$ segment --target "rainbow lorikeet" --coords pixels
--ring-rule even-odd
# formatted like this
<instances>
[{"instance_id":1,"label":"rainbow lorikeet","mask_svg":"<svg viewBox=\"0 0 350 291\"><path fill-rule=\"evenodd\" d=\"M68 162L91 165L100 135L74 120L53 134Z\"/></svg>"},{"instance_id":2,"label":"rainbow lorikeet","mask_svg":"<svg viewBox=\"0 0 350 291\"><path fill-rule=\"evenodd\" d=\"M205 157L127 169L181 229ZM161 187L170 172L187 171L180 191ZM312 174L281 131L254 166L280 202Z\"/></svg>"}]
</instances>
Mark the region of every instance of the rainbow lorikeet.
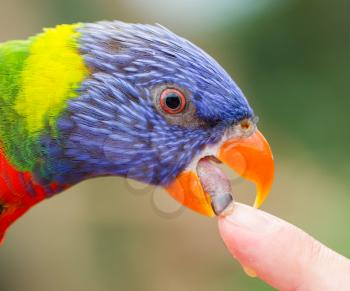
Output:
<instances>
[{"instance_id":1,"label":"rainbow lorikeet","mask_svg":"<svg viewBox=\"0 0 350 291\"><path fill-rule=\"evenodd\" d=\"M243 93L217 62L196 46L159 25L128 24L116 21L85 24L62 25L49 29L25 41L11 41L0 44L0 240L11 223L31 207L44 199L52 196L83 180L94 177L115 175L128 177L150 184L162 186L183 205L208 216L221 213L231 202L231 190L227 179L214 164L218 162L223 162L257 184L256 207L260 206L269 192L273 174L273 158L268 144L256 127L256 118Z\"/></svg>"}]
</instances>

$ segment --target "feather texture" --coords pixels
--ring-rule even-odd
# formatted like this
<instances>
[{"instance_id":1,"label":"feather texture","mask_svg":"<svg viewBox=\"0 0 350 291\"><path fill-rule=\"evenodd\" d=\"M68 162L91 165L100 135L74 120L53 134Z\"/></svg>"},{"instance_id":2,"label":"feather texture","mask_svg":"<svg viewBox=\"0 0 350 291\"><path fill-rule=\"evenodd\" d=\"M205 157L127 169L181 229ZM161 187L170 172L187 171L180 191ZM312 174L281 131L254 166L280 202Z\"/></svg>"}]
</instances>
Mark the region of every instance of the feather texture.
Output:
<instances>
[{"instance_id":1,"label":"feather texture","mask_svg":"<svg viewBox=\"0 0 350 291\"><path fill-rule=\"evenodd\" d=\"M62 25L44 32L25 41L14 41L0 44L0 237L10 224L34 204L88 178L109 175L124 176L155 185L169 185L206 146L217 143L222 137L226 129L243 119L253 117L253 112L240 89L216 61L196 46L159 25L128 24L116 21L85 24ZM167 116L159 107L159 92L168 87L177 87L185 93L188 104L182 116Z\"/></svg>"}]
</instances>

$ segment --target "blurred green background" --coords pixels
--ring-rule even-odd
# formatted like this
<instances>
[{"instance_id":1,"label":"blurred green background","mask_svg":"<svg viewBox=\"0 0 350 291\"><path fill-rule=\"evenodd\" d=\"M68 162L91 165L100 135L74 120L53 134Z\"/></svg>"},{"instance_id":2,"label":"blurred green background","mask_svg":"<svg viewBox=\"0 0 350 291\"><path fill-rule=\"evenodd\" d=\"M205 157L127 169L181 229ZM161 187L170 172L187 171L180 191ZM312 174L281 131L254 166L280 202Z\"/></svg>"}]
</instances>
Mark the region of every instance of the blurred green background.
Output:
<instances>
[{"instance_id":1,"label":"blurred green background","mask_svg":"<svg viewBox=\"0 0 350 291\"><path fill-rule=\"evenodd\" d=\"M98 21L104 19L148 23L160 23L197 44L219 61L243 89L260 119L259 125L273 148L276 162L276 177L273 190L263 209L294 223L340 253L350 257L350 192L350 155L350 113L350 2L345 0L324 1L316 0L202 0L176 1L154 0L0 0L0 41L25 38L39 32L42 28L62 23ZM247 277L239 265L230 257L218 235L215 219L208 219L190 211L182 209L162 191L118 178L104 178L83 183L64 193L37 206L11 228L4 245L0 249L0 279L2 291L111 290L223 290L273 290L259 280ZM251 184L232 178L239 202L252 203L254 190Z\"/></svg>"}]
</instances>

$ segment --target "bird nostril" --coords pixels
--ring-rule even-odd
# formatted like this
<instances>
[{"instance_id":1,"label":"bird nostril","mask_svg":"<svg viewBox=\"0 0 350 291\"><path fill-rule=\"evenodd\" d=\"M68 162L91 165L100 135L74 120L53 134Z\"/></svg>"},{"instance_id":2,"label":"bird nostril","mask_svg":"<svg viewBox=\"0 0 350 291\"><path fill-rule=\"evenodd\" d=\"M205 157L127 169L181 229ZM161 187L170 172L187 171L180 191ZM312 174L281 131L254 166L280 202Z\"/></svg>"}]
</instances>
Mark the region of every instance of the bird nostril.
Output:
<instances>
[{"instance_id":1,"label":"bird nostril","mask_svg":"<svg viewBox=\"0 0 350 291\"><path fill-rule=\"evenodd\" d=\"M245 119L241 121L240 124L241 128L244 130L248 130L250 129L252 124L250 120L246 119Z\"/></svg>"},{"instance_id":2,"label":"bird nostril","mask_svg":"<svg viewBox=\"0 0 350 291\"><path fill-rule=\"evenodd\" d=\"M245 119L240 122L239 123L239 127L244 136L248 136L252 134L255 131L256 127L256 122L255 124L254 120L249 119Z\"/></svg>"}]
</instances>

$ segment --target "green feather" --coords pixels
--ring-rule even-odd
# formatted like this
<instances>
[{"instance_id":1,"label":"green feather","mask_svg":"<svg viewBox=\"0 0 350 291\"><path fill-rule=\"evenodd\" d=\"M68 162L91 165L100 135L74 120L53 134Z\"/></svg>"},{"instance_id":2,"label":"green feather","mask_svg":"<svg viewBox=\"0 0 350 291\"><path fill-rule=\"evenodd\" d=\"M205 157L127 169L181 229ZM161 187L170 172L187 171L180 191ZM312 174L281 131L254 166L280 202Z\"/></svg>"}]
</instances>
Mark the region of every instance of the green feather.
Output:
<instances>
[{"instance_id":1,"label":"green feather","mask_svg":"<svg viewBox=\"0 0 350 291\"><path fill-rule=\"evenodd\" d=\"M31 158L33 155L36 147L36 143L33 139L29 137L25 127L25 123L15 110L14 105L19 92L21 89L21 75L25 62L29 55L31 40L24 41L12 41L0 44L0 142L9 161L20 170L29 170L32 166Z\"/></svg>"}]
</instances>

